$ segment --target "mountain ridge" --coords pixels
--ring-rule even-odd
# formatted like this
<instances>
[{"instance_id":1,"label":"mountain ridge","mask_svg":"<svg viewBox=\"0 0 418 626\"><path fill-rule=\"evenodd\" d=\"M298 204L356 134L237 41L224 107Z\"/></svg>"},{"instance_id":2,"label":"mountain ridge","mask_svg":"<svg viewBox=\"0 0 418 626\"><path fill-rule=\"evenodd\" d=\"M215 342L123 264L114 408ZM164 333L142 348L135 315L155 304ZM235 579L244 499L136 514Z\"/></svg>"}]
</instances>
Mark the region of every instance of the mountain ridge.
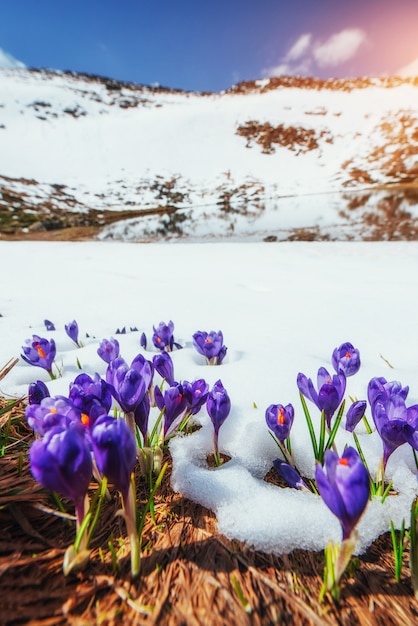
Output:
<instances>
[{"instance_id":1,"label":"mountain ridge","mask_svg":"<svg viewBox=\"0 0 418 626\"><path fill-rule=\"evenodd\" d=\"M60 226L89 222L89 215L100 226L96 215L119 211L136 219L136 224L124 222L118 234L114 216L103 220L114 225L101 236L146 240L155 238L249 236L285 237L289 229L310 229L314 237L337 238L358 237L360 212L371 213L381 200L378 193L384 187L407 184L412 191L418 179L418 78L395 77L323 80L311 78L283 77L245 81L219 93L181 91L162 86L138 85L95 75L49 70L0 70L0 232L10 235L60 224L60 215L67 214ZM300 199L319 194L340 194L329 209L312 200L310 207ZM413 192L396 202L397 208L415 221ZM364 194L354 204L342 196L353 193Z\"/></svg>"}]
</instances>

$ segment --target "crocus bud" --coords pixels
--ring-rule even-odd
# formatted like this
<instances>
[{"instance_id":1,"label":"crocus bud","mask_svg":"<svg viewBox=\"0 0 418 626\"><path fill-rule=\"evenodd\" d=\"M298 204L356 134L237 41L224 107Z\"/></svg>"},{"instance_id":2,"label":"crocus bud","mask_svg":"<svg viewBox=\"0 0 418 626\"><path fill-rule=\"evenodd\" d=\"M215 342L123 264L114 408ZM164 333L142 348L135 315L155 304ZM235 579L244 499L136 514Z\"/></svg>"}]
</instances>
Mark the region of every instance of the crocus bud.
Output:
<instances>
[{"instance_id":1,"label":"crocus bud","mask_svg":"<svg viewBox=\"0 0 418 626\"><path fill-rule=\"evenodd\" d=\"M215 458L218 465L218 437L220 428L230 413L231 405L230 399L221 381L219 379L214 385L207 398L206 405L207 411L214 427L214 440Z\"/></svg>"},{"instance_id":2,"label":"crocus bud","mask_svg":"<svg viewBox=\"0 0 418 626\"><path fill-rule=\"evenodd\" d=\"M355 428L360 421L363 417L365 413L367 405L367 401L357 401L352 403L347 412L346 419L346 425L345 427L348 432L353 432Z\"/></svg>"},{"instance_id":3,"label":"crocus bud","mask_svg":"<svg viewBox=\"0 0 418 626\"><path fill-rule=\"evenodd\" d=\"M122 494L125 500L128 493L130 482L130 478L136 462L136 442L132 433L124 419L121 418L117 419L107 416L96 421L91 433L91 437L94 455L99 470Z\"/></svg>"},{"instance_id":4,"label":"crocus bud","mask_svg":"<svg viewBox=\"0 0 418 626\"><path fill-rule=\"evenodd\" d=\"M109 363L113 360L119 357L119 353L120 349L118 341L112 337L110 340L104 339L101 341L97 350L98 355L107 363Z\"/></svg>"},{"instance_id":5,"label":"crocus bud","mask_svg":"<svg viewBox=\"0 0 418 626\"><path fill-rule=\"evenodd\" d=\"M174 381L174 367L173 362L170 355L167 352L163 351L161 353L154 355L153 360L153 364L155 369L161 377L167 381L171 385Z\"/></svg>"},{"instance_id":6,"label":"crocus bud","mask_svg":"<svg viewBox=\"0 0 418 626\"><path fill-rule=\"evenodd\" d=\"M78 346L80 346L78 339L79 330L77 321L75 320L74 320L68 324L65 325L65 330L69 338Z\"/></svg>"},{"instance_id":7,"label":"crocus bud","mask_svg":"<svg viewBox=\"0 0 418 626\"><path fill-rule=\"evenodd\" d=\"M360 357L359 350L355 348L349 341L341 345L333 351L332 358L332 363L335 370L338 374L342 370L347 378L358 372L360 365Z\"/></svg>"},{"instance_id":8,"label":"crocus bud","mask_svg":"<svg viewBox=\"0 0 418 626\"><path fill-rule=\"evenodd\" d=\"M50 392L44 382L39 380L29 385L28 394L28 400L30 405L35 404L40 404L43 399L50 396Z\"/></svg>"},{"instance_id":9,"label":"crocus bud","mask_svg":"<svg viewBox=\"0 0 418 626\"><path fill-rule=\"evenodd\" d=\"M183 382L183 387L187 389L189 400L189 405L188 413L191 415L196 415L200 411L202 406L206 403L209 390L209 386L204 379L199 379L190 383L186 381Z\"/></svg>"},{"instance_id":10,"label":"crocus bud","mask_svg":"<svg viewBox=\"0 0 418 626\"><path fill-rule=\"evenodd\" d=\"M347 447L340 458L333 450L327 450L325 454L325 469L318 463L316 467L316 482L319 493L326 505L340 521L344 540L348 539L356 526L368 502L370 493L370 477L357 451L351 447Z\"/></svg>"},{"instance_id":11,"label":"crocus bud","mask_svg":"<svg viewBox=\"0 0 418 626\"><path fill-rule=\"evenodd\" d=\"M294 467L278 458L273 461L273 465L277 472L287 483L291 487L300 490L311 491L300 475Z\"/></svg>"},{"instance_id":12,"label":"crocus bud","mask_svg":"<svg viewBox=\"0 0 418 626\"><path fill-rule=\"evenodd\" d=\"M289 437L294 418L294 409L291 403L285 406L279 404L272 404L267 409L265 414L266 422L268 427L279 441L283 441Z\"/></svg>"},{"instance_id":13,"label":"crocus bud","mask_svg":"<svg viewBox=\"0 0 418 626\"><path fill-rule=\"evenodd\" d=\"M173 425L176 419L182 415L189 407L189 402L188 395L182 384L177 383L173 383L163 394L158 387L155 387L154 392L156 404L161 412L164 408L164 418L163 436L166 437Z\"/></svg>"},{"instance_id":14,"label":"crocus bud","mask_svg":"<svg viewBox=\"0 0 418 626\"><path fill-rule=\"evenodd\" d=\"M148 425L150 410L150 402L149 395L145 393L145 395L139 404L135 407L134 414L134 418L135 422L139 429L143 437L143 441L145 446L147 444L148 432Z\"/></svg>"},{"instance_id":15,"label":"crocus bud","mask_svg":"<svg viewBox=\"0 0 418 626\"><path fill-rule=\"evenodd\" d=\"M46 432L42 439L35 440L30 449L30 465L33 477L47 489L60 493L72 500L76 507L80 523L84 513L84 500L92 475L92 462L91 453L85 437L81 424L73 423L66 427L58 425Z\"/></svg>"},{"instance_id":16,"label":"crocus bud","mask_svg":"<svg viewBox=\"0 0 418 626\"><path fill-rule=\"evenodd\" d=\"M230 399L225 388L219 379L214 385L212 389L209 393L206 402L207 410L213 424L216 434L230 413L231 404Z\"/></svg>"}]
</instances>

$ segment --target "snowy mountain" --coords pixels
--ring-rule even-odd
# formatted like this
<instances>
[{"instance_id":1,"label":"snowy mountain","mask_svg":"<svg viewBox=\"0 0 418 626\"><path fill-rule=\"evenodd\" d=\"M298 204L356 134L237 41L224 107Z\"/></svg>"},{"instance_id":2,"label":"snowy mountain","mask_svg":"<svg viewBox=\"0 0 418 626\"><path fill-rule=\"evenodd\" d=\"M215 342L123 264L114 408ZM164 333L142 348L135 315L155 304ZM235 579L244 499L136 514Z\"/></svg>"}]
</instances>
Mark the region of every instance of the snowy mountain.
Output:
<instances>
[{"instance_id":1,"label":"snowy mountain","mask_svg":"<svg viewBox=\"0 0 418 626\"><path fill-rule=\"evenodd\" d=\"M118 238L143 241L158 238L281 240L286 239L415 239L418 234L418 80L396 78L323 81L313 79L284 77L241 83L222 93L196 93L124 83L102 77L60 72L21 69L0 71L0 231L4 236L17 235L39 236L42 231L78 227L101 238Z\"/></svg>"}]
</instances>

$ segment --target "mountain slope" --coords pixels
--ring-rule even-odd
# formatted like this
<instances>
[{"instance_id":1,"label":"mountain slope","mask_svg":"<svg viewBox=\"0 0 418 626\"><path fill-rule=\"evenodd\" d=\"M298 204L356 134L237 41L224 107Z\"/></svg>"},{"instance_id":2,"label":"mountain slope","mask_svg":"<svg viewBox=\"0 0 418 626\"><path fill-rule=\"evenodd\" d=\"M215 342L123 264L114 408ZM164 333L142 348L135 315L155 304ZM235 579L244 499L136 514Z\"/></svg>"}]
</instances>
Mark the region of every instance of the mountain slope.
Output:
<instances>
[{"instance_id":1,"label":"mountain slope","mask_svg":"<svg viewBox=\"0 0 418 626\"><path fill-rule=\"evenodd\" d=\"M395 79L365 79L354 81L323 81L290 77L242 83L220 94L201 94L123 83L101 77L35 70L0 70L0 223L11 232L21 226L32 229L67 225L96 223L104 211L103 223L109 222L106 211L131 211L136 220L106 228L102 236L144 239L160 236L267 236L280 238L308 230L307 238L342 238L379 236L371 214L390 221L390 213L399 213L408 223L406 230L415 238L415 181L418 177L418 81ZM398 183L410 185L409 196L402 192L391 193L388 209L386 191L373 191Z\"/></svg>"}]
</instances>

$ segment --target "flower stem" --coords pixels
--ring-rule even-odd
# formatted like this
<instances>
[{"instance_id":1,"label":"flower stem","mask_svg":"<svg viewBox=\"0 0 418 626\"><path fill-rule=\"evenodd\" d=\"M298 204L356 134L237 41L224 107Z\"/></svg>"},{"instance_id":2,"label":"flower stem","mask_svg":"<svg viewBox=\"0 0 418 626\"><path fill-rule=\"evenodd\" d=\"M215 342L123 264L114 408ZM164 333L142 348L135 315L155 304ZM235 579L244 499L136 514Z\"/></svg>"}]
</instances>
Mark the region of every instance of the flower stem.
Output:
<instances>
[{"instance_id":1,"label":"flower stem","mask_svg":"<svg viewBox=\"0 0 418 626\"><path fill-rule=\"evenodd\" d=\"M395 528L392 520L390 520L390 525L392 542L394 555L395 567L395 578L398 583L401 579L402 563L402 559L404 546L405 532L405 521L403 518L401 527L399 531L399 541L397 540Z\"/></svg>"},{"instance_id":2,"label":"flower stem","mask_svg":"<svg viewBox=\"0 0 418 626\"><path fill-rule=\"evenodd\" d=\"M138 576L140 571L140 562L141 558L140 553L140 543L137 531L136 520L135 491L133 487L134 483L132 478L127 494L123 496L122 495L125 514L126 525L131 547L131 573L133 577Z\"/></svg>"},{"instance_id":3,"label":"flower stem","mask_svg":"<svg viewBox=\"0 0 418 626\"><path fill-rule=\"evenodd\" d=\"M418 600L418 543L417 539L418 531L418 497L413 502L411 508L411 516L410 539L410 559L411 581L415 596Z\"/></svg>"},{"instance_id":4,"label":"flower stem","mask_svg":"<svg viewBox=\"0 0 418 626\"><path fill-rule=\"evenodd\" d=\"M302 393L299 393L302 406L307 424L312 444L315 460L319 461L320 460L319 456L317 440L308 408L304 397Z\"/></svg>"}]
</instances>

